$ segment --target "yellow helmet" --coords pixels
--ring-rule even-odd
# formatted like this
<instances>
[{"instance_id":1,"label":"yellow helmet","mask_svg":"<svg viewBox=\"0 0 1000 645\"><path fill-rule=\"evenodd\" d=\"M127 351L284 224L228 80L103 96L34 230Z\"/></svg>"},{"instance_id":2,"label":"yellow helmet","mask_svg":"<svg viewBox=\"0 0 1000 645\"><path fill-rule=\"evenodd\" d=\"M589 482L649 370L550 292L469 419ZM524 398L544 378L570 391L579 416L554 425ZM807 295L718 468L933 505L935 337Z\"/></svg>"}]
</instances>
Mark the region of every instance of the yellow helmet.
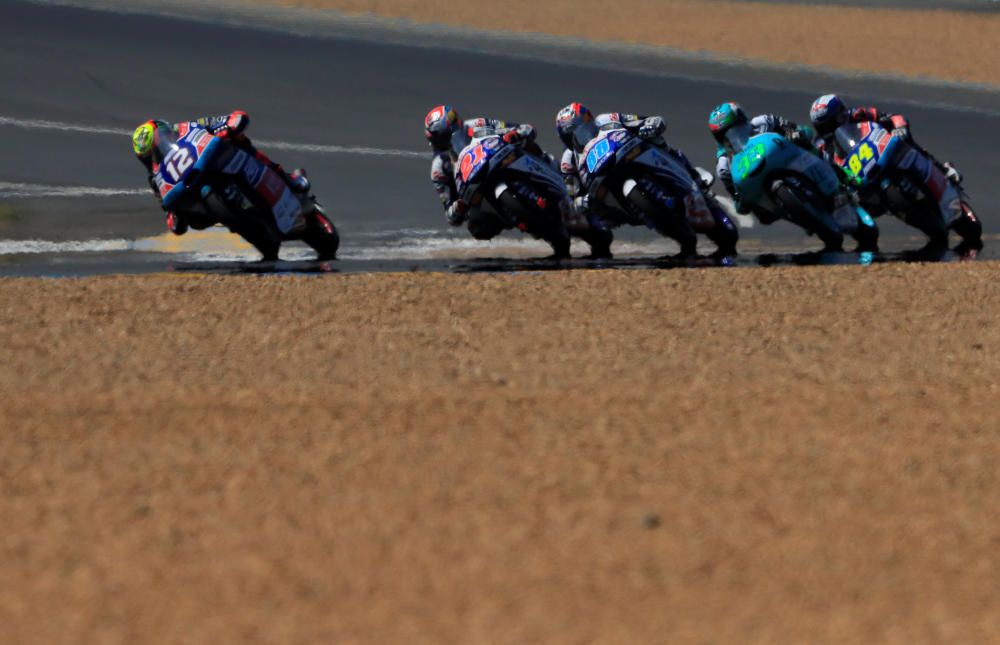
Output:
<instances>
[{"instance_id":1,"label":"yellow helmet","mask_svg":"<svg viewBox=\"0 0 1000 645\"><path fill-rule=\"evenodd\" d=\"M173 132L172 126L164 121L160 120L150 120L137 127L132 136L133 151L139 158L144 159L148 158L152 153L157 144L158 139L161 132Z\"/></svg>"}]
</instances>

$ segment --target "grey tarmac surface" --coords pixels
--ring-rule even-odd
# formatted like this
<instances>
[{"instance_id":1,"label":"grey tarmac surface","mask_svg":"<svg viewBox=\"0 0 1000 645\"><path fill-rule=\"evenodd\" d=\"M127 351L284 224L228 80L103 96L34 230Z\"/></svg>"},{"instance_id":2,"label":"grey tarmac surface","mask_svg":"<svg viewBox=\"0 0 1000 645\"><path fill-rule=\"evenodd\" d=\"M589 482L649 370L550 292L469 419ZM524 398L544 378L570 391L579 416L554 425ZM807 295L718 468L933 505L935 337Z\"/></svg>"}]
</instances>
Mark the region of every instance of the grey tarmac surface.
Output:
<instances>
[{"instance_id":1,"label":"grey tarmac surface","mask_svg":"<svg viewBox=\"0 0 1000 645\"><path fill-rule=\"evenodd\" d=\"M460 264L473 255L502 256L510 243L520 255L537 252L510 235L497 245L477 245L446 227L428 176L421 120L428 109L444 101L457 105L465 116L490 115L539 125L541 144L555 153L559 147L551 123L557 108L576 99L600 110L631 110L668 116L670 143L685 150L697 165L714 168L714 148L704 123L713 104L736 99L752 112L772 111L803 121L815 95L837 89L850 99L905 111L923 145L964 170L968 190L990 233L1000 231L993 213L1000 196L1000 162L994 153L1000 117L997 92L964 86L844 76L766 66L749 66L649 48L597 46L557 39L505 37L440 29L278 12L241 17L220 5L212 16L201 13L196 20L7 1L0 3L0 195L0 240L134 240L162 234L162 215L151 196L142 194L144 172L132 156L127 132L151 116L179 120L241 108L252 114L251 135L260 142L284 142L286 149L263 148L288 167L307 167L317 192L332 213L344 239L344 270L453 267L453 248ZM80 272L134 271L140 254L157 270L177 264L178 257L139 245L137 250L95 252L82 261L77 253L56 252L0 256L0 274L63 273L57 268L84 264ZM798 229L780 224L741 231L748 247L767 250L804 242ZM71 186L141 191L132 195L53 196L46 189ZM888 250L914 246L911 232L895 222L882 220ZM620 236L641 255L644 243L661 255L654 233L627 230ZM303 149L302 144L368 148L374 154ZM99 132L36 127L35 120L98 128ZM19 185L33 186L38 196L11 196ZM405 240L417 240L397 259L392 252ZM404 157L377 152L402 149L416 154ZM203 256L190 255L190 265L203 266ZM426 258L414 252L424 243Z\"/></svg>"}]
</instances>

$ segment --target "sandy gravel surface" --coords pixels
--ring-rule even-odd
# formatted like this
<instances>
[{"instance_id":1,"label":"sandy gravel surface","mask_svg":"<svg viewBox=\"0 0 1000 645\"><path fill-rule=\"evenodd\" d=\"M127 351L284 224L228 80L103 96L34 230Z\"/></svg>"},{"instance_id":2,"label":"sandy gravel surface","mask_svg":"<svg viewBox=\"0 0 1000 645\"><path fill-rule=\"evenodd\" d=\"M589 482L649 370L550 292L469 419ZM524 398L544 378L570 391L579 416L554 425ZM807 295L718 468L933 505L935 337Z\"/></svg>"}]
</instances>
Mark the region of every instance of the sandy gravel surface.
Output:
<instances>
[{"instance_id":1,"label":"sandy gravel surface","mask_svg":"<svg viewBox=\"0 0 1000 645\"><path fill-rule=\"evenodd\" d=\"M335 9L349 13L377 15L433 23L522 32L537 32L596 40L660 45L698 52L709 52L763 60L834 68L840 70L876 72L989 84L1000 86L1000 56L995 45L1000 41L1000 14L949 11L762 4L705 0L631 0L611 6L591 0L552 0L542 3L532 0L458 3L426 0L244 0L248 3Z\"/></svg>"},{"instance_id":2,"label":"sandy gravel surface","mask_svg":"<svg viewBox=\"0 0 1000 645\"><path fill-rule=\"evenodd\" d=\"M486 276L404 274L333 277L128 277L0 282L0 642L511 642L995 642L1000 631L1000 432L998 397L1000 264L572 273Z\"/></svg>"}]
</instances>

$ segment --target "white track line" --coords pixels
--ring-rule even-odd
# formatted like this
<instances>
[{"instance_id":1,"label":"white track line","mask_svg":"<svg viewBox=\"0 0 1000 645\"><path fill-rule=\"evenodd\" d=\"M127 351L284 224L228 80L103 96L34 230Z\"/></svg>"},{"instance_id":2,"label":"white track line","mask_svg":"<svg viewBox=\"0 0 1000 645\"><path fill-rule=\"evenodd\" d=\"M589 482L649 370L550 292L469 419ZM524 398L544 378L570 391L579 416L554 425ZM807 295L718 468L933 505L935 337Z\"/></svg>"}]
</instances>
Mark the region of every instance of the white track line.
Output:
<instances>
[{"instance_id":1,"label":"white track line","mask_svg":"<svg viewBox=\"0 0 1000 645\"><path fill-rule=\"evenodd\" d=\"M94 196L100 197L148 194L150 189L128 188L107 188L84 186L59 186L5 182L0 182L0 198L47 197L71 197Z\"/></svg>"},{"instance_id":2,"label":"white track line","mask_svg":"<svg viewBox=\"0 0 1000 645\"><path fill-rule=\"evenodd\" d=\"M384 156L414 158L426 158L427 154L423 152L397 149L388 149L358 146L346 146L311 144L279 141L269 141L261 140L257 142L263 147L275 149L324 154L351 154L371 156ZM60 131L121 136L130 136L132 131L120 128L35 119L24 119L0 115L0 126L8 126L26 129L56 130Z\"/></svg>"}]
</instances>

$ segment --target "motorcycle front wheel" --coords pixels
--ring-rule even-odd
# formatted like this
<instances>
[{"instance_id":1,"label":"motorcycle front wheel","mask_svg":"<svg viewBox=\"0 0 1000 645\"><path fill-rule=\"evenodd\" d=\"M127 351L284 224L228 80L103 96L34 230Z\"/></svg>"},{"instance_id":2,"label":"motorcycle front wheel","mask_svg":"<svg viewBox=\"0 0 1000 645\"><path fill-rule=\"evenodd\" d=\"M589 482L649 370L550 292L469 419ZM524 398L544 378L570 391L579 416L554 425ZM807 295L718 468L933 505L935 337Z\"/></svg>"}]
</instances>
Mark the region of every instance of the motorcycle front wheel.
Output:
<instances>
[{"instance_id":1,"label":"motorcycle front wheel","mask_svg":"<svg viewBox=\"0 0 1000 645\"><path fill-rule=\"evenodd\" d=\"M680 253L684 256L691 256L697 253L697 236L687 219L683 210L669 209L645 193L640 187L636 186L632 189L626 199L640 212L648 215L652 220L657 231L663 235L676 241L681 247Z\"/></svg>"},{"instance_id":2,"label":"motorcycle front wheel","mask_svg":"<svg viewBox=\"0 0 1000 645\"><path fill-rule=\"evenodd\" d=\"M240 209L226 201L216 192L212 192L207 198L210 207L214 212L227 213L221 223L227 227L231 232L238 235L260 252L264 261L272 261L277 260L281 244L281 236L269 213L263 213L256 207Z\"/></svg>"},{"instance_id":3,"label":"motorcycle front wheel","mask_svg":"<svg viewBox=\"0 0 1000 645\"><path fill-rule=\"evenodd\" d=\"M813 208L806 197L798 194L797 190L787 182L782 181L778 187L774 189L773 195L774 199L793 222L816 234L824 244L824 251L839 251L843 249L843 234L830 215L820 212Z\"/></svg>"},{"instance_id":4,"label":"motorcycle front wheel","mask_svg":"<svg viewBox=\"0 0 1000 645\"><path fill-rule=\"evenodd\" d=\"M518 222L524 224L526 232L548 242L553 250L553 256L557 258L570 258L570 236L566 229L561 217L550 209L543 209L535 204L529 206L524 203L513 194L513 190L506 190L498 198L498 204L505 213L512 216Z\"/></svg>"},{"instance_id":5,"label":"motorcycle front wheel","mask_svg":"<svg viewBox=\"0 0 1000 645\"><path fill-rule=\"evenodd\" d=\"M301 239L317 252L317 260L330 260L334 259L339 248L340 240L339 234L333 223L317 203L313 212L307 215L306 229Z\"/></svg>"}]
</instances>

